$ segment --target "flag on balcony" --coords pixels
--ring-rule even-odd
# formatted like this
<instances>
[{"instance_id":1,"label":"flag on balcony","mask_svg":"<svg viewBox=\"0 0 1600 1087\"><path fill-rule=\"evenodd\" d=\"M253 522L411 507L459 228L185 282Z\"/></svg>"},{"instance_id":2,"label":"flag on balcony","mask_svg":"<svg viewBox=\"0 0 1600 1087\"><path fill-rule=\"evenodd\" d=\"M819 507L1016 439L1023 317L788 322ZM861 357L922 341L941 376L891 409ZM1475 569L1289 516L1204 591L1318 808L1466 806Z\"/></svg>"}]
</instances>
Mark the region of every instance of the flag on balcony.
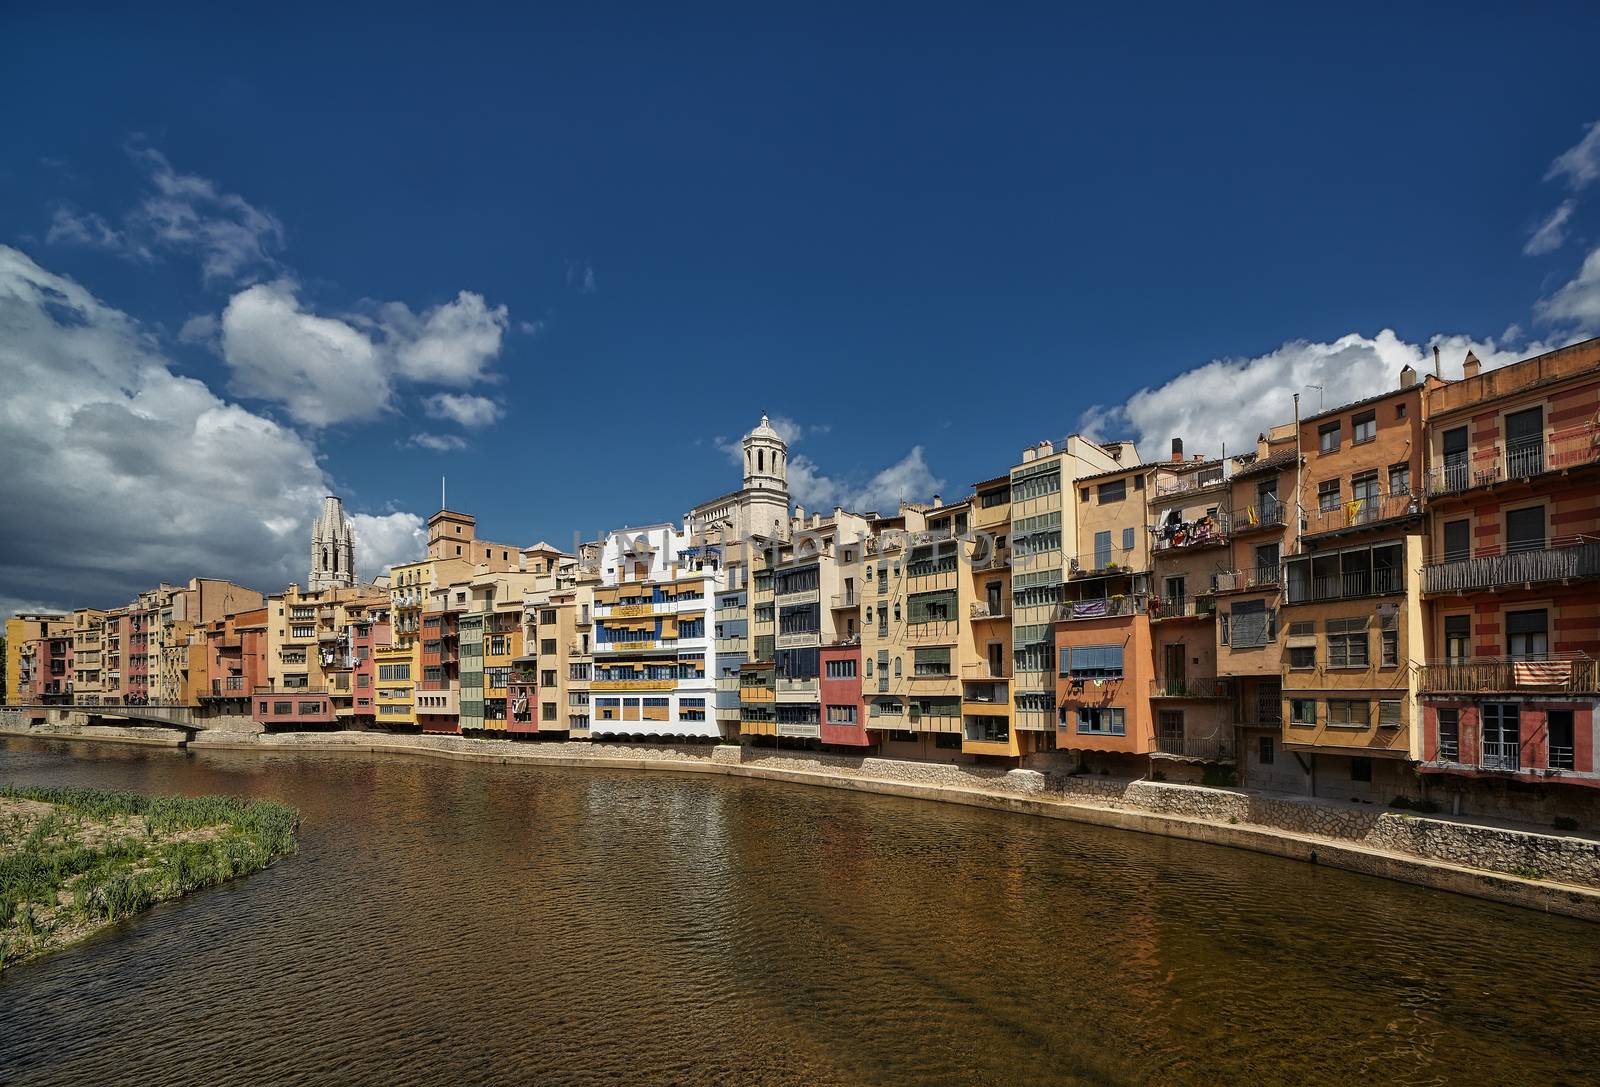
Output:
<instances>
[{"instance_id":1,"label":"flag on balcony","mask_svg":"<svg viewBox=\"0 0 1600 1087\"><path fill-rule=\"evenodd\" d=\"M1572 670L1572 661L1515 661L1513 665L1514 679L1518 686L1558 686L1567 684L1571 680Z\"/></svg>"},{"instance_id":2,"label":"flag on balcony","mask_svg":"<svg viewBox=\"0 0 1600 1087\"><path fill-rule=\"evenodd\" d=\"M1346 506L1347 525L1354 525L1357 521L1360 515L1364 500L1360 499L1349 501Z\"/></svg>"},{"instance_id":3,"label":"flag on balcony","mask_svg":"<svg viewBox=\"0 0 1600 1087\"><path fill-rule=\"evenodd\" d=\"M1108 615L1108 601L1104 599L1080 601L1074 602L1072 612L1074 618L1081 618Z\"/></svg>"}]
</instances>

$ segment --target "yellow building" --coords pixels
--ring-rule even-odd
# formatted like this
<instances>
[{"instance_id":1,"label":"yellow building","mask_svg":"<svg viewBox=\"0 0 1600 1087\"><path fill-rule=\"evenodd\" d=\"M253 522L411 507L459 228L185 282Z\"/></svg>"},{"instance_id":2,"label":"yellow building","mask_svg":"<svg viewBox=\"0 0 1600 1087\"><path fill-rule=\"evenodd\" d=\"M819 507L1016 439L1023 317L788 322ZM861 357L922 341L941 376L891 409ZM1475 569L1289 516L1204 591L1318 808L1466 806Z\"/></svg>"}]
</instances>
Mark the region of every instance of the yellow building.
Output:
<instances>
[{"instance_id":1,"label":"yellow building","mask_svg":"<svg viewBox=\"0 0 1600 1087\"><path fill-rule=\"evenodd\" d=\"M420 666L421 641L413 640L404 644L379 645L373 652L376 674L374 694L376 722L380 728L415 728L417 724L414 693Z\"/></svg>"},{"instance_id":2,"label":"yellow building","mask_svg":"<svg viewBox=\"0 0 1600 1087\"><path fill-rule=\"evenodd\" d=\"M962 686L963 752L970 755L1018 757L1034 749L1023 742L1038 735L1014 729L1011 698L1012 640L1010 513L1009 475L977 483L967 511L970 540L962 543L959 611L969 619L959 637L959 670Z\"/></svg>"},{"instance_id":3,"label":"yellow building","mask_svg":"<svg viewBox=\"0 0 1600 1087\"><path fill-rule=\"evenodd\" d=\"M36 643L64 637L70 632L71 626L66 616L59 614L18 614L6 620L5 629L6 667L5 674L5 701L14 704L34 701L40 685L49 681L48 647L42 652ZM64 688L67 679L63 661L60 675L53 678Z\"/></svg>"}]
</instances>

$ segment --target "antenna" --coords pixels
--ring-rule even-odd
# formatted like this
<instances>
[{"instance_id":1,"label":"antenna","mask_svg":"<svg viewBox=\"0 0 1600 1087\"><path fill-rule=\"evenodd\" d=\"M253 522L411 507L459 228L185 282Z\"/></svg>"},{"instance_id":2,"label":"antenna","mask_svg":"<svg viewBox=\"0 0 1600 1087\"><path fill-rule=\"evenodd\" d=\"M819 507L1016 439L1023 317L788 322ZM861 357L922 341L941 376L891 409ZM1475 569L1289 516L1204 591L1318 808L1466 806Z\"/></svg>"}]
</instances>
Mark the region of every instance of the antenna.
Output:
<instances>
[{"instance_id":1,"label":"antenna","mask_svg":"<svg viewBox=\"0 0 1600 1087\"><path fill-rule=\"evenodd\" d=\"M441 475L441 502L440 506L441 510L447 510L445 480L445 476Z\"/></svg>"},{"instance_id":2,"label":"antenna","mask_svg":"<svg viewBox=\"0 0 1600 1087\"><path fill-rule=\"evenodd\" d=\"M1319 413L1323 410L1323 401L1324 385L1320 384L1308 384L1304 388L1315 389L1319 392Z\"/></svg>"}]
</instances>

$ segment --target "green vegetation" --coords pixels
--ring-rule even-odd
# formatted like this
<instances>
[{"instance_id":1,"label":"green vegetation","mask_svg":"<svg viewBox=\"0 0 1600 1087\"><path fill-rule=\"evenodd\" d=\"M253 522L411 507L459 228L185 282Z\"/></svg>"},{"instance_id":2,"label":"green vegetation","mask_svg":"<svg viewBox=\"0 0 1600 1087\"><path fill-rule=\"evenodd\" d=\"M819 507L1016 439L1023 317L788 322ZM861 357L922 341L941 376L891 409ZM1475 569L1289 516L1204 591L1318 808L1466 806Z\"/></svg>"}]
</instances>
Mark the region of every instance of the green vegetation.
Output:
<instances>
[{"instance_id":1,"label":"green vegetation","mask_svg":"<svg viewBox=\"0 0 1600 1087\"><path fill-rule=\"evenodd\" d=\"M220 797L144 796L136 793L75 788L25 788L0 786L0 967L56 950L154 904L261 869L277 857L294 852L298 813L276 802Z\"/></svg>"}]
</instances>

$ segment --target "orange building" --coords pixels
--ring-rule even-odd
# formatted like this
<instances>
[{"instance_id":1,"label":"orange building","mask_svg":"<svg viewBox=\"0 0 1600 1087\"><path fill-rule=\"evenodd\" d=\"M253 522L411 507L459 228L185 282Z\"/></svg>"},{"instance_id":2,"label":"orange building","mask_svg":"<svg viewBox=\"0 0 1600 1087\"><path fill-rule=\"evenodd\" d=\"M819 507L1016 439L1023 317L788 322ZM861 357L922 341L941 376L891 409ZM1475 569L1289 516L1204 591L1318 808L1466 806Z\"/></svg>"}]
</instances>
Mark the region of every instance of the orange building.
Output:
<instances>
[{"instance_id":1,"label":"orange building","mask_svg":"<svg viewBox=\"0 0 1600 1087\"><path fill-rule=\"evenodd\" d=\"M1449 777L1491 777L1600 786L1596 747L1600 644L1600 338L1484 373L1469 354L1463 380L1428 390L1429 522L1423 583L1428 659L1421 671L1424 772Z\"/></svg>"},{"instance_id":2,"label":"orange building","mask_svg":"<svg viewBox=\"0 0 1600 1087\"><path fill-rule=\"evenodd\" d=\"M1054 633L1058 660L1056 698L1058 718L1057 749L1079 753L1085 763L1127 776L1141 776L1147 767L1147 758L1156 748L1151 709L1151 631L1149 615L1136 607L1122 614L1080 615L1068 604L1060 607Z\"/></svg>"}]
</instances>

